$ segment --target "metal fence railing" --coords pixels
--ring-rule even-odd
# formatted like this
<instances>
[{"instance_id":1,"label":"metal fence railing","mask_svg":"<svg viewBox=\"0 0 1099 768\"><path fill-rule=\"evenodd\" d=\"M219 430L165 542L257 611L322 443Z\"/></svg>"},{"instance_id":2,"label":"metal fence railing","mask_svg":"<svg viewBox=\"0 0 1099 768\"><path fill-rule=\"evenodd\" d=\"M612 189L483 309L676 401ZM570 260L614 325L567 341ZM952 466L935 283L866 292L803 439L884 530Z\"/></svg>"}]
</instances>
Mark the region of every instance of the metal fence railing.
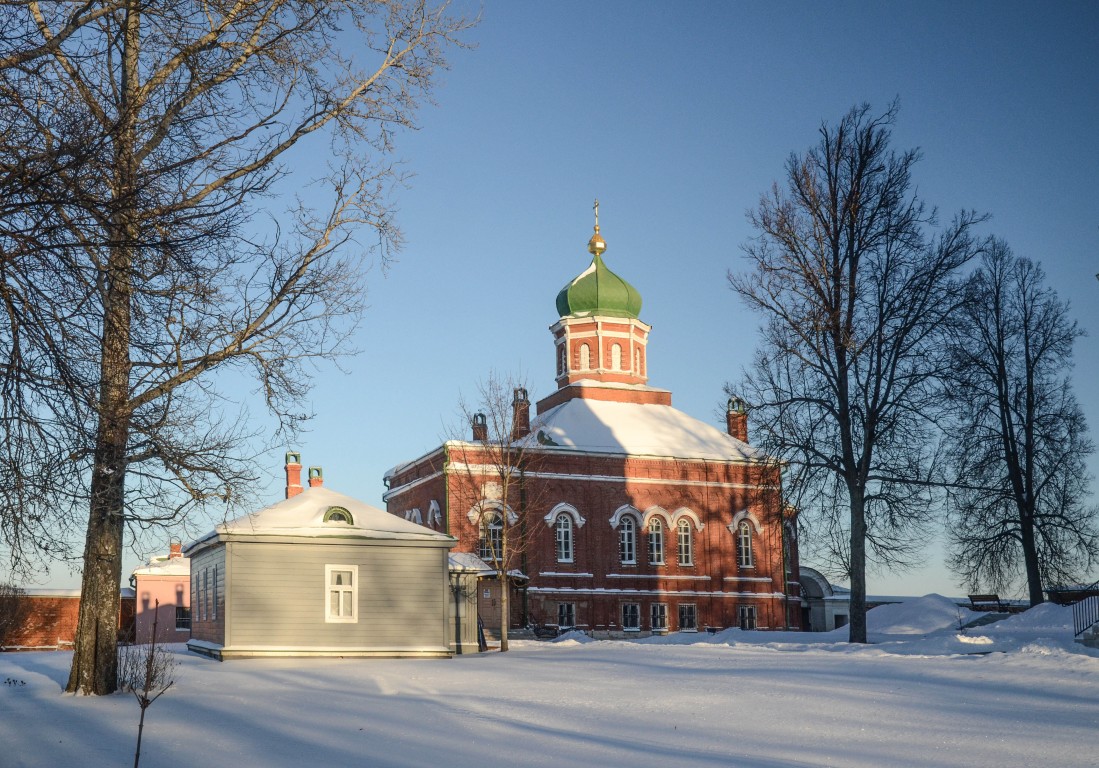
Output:
<instances>
[{"instance_id":1,"label":"metal fence railing","mask_svg":"<svg viewBox=\"0 0 1099 768\"><path fill-rule=\"evenodd\" d=\"M1094 593L1099 587L1099 581L1090 587L1084 592L1092 592L1092 594L1072 604L1074 631L1074 637L1078 637L1099 621L1099 595Z\"/></svg>"}]
</instances>

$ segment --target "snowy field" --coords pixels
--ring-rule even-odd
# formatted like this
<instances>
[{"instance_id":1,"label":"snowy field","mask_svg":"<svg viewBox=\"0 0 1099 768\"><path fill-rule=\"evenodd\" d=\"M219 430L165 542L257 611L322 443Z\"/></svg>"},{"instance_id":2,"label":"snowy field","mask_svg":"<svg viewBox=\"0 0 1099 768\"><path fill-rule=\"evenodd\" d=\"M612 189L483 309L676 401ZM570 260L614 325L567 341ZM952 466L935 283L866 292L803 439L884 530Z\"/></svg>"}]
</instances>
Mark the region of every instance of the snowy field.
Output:
<instances>
[{"instance_id":1,"label":"snowy field","mask_svg":"<svg viewBox=\"0 0 1099 768\"><path fill-rule=\"evenodd\" d=\"M769 768L784 766L992 766L1099 766L1099 653L1073 644L1069 609L1046 605L992 625L958 632L959 611L942 597L930 596L901 605L885 606L869 612L872 646L852 647L843 642L845 630L823 635L729 631L716 635L677 635L634 642L591 641L581 636L552 643L518 642L508 654L467 655L448 660L254 660L219 663L178 650L177 684L148 710L141 763L146 768L187 766L459 766L739 766ZM122 766L131 764L139 709L132 695L81 698L61 694L71 656L66 653L0 653L0 766Z\"/></svg>"}]
</instances>

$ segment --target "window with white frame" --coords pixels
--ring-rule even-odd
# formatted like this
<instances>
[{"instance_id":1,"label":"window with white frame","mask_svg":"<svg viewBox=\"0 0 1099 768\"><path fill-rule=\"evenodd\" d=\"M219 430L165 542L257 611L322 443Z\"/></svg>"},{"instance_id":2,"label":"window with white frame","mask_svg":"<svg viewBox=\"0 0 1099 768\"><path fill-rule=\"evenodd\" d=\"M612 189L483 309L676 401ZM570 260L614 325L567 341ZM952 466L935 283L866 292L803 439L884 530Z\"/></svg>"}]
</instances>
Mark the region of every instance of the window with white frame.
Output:
<instances>
[{"instance_id":1,"label":"window with white frame","mask_svg":"<svg viewBox=\"0 0 1099 768\"><path fill-rule=\"evenodd\" d=\"M481 527L479 545L479 557L489 563L493 563L502 557L502 536L503 524L501 515L497 513L488 515Z\"/></svg>"},{"instance_id":2,"label":"window with white frame","mask_svg":"<svg viewBox=\"0 0 1099 768\"><path fill-rule=\"evenodd\" d=\"M556 545L557 561L567 563L573 562L573 522L571 517L567 514L562 513L558 515L555 526L556 532Z\"/></svg>"},{"instance_id":3,"label":"window with white frame","mask_svg":"<svg viewBox=\"0 0 1099 768\"><path fill-rule=\"evenodd\" d=\"M622 370L622 348L617 342L611 346L611 368L614 370Z\"/></svg>"},{"instance_id":4,"label":"window with white frame","mask_svg":"<svg viewBox=\"0 0 1099 768\"><path fill-rule=\"evenodd\" d=\"M678 627L679 631L697 631L697 609L695 604L680 604L678 608Z\"/></svg>"},{"instance_id":5,"label":"window with white frame","mask_svg":"<svg viewBox=\"0 0 1099 768\"><path fill-rule=\"evenodd\" d=\"M738 565L743 568L749 568L754 567L754 559L752 545L752 535L750 523L746 520L742 520L738 526Z\"/></svg>"},{"instance_id":6,"label":"window with white frame","mask_svg":"<svg viewBox=\"0 0 1099 768\"><path fill-rule=\"evenodd\" d=\"M677 558L679 565L693 565L693 546L691 526L689 520L681 519L677 524Z\"/></svg>"},{"instance_id":7,"label":"window with white frame","mask_svg":"<svg viewBox=\"0 0 1099 768\"><path fill-rule=\"evenodd\" d=\"M650 564L659 565L664 564L664 530L662 521L658 518L654 517L650 521L648 529L648 538L649 560Z\"/></svg>"},{"instance_id":8,"label":"window with white frame","mask_svg":"<svg viewBox=\"0 0 1099 768\"><path fill-rule=\"evenodd\" d=\"M326 596L325 619L327 623L356 623L358 616L357 608L358 600L358 565L348 565L326 564L325 569Z\"/></svg>"},{"instance_id":9,"label":"window with white frame","mask_svg":"<svg viewBox=\"0 0 1099 768\"><path fill-rule=\"evenodd\" d=\"M620 560L622 564L636 564L636 542L637 532L636 523L633 517L627 515L622 517L619 526Z\"/></svg>"},{"instance_id":10,"label":"window with white frame","mask_svg":"<svg viewBox=\"0 0 1099 768\"><path fill-rule=\"evenodd\" d=\"M640 605L637 603L624 603L622 606L622 625L624 630L629 631L636 631L640 630Z\"/></svg>"},{"instance_id":11,"label":"window with white frame","mask_svg":"<svg viewBox=\"0 0 1099 768\"><path fill-rule=\"evenodd\" d=\"M650 620L651 629L655 631L667 630L667 608L666 604L659 603L655 603L650 606Z\"/></svg>"},{"instance_id":12,"label":"window with white frame","mask_svg":"<svg viewBox=\"0 0 1099 768\"><path fill-rule=\"evenodd\" d=\"M738 621L740 629L745 630L752 630L756 629L756 607L752 606L738 606Z\"/></svg>"},{"instance_id":13,"label":"window with white frame","mask_svg":"<svg viewBox=\"0 0 1099 768\"><path fill-rule=\"evenodd\" d=\"M558 603L558 629L576 627L575 612L575 603Z\"/></svg>"},{"instance_id":14,"label":"window with white frame","mask_svg":"<svg viewBox=\"0 0 1099 768\"><path fill-rule=\"evenodd\" d=\"M591 357L590 348L586 342L580 345L579 360L579 369L586 370L590 369L590 361Z\"/></svg>"}]
</instances>

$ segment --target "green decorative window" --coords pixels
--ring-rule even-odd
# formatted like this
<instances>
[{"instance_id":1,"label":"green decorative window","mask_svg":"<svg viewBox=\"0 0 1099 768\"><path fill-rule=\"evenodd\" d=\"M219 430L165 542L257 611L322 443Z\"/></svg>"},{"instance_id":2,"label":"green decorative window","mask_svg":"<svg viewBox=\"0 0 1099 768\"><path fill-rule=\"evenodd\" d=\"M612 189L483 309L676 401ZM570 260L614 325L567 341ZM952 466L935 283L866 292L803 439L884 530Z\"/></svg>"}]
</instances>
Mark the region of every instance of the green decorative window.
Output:
<instances>
[{"instance_id":1,"label":"green decorative window","mask_svg":"<svg viewBox=\"0 0 1099 768\"><path fill-rule=\"evenodd\" d=\"M324 513L323 522L328 523L340 523L348 525L353 525L353 518L350 512L345 508L337 506L332 506Z\"/></svg>"}]
</instances>

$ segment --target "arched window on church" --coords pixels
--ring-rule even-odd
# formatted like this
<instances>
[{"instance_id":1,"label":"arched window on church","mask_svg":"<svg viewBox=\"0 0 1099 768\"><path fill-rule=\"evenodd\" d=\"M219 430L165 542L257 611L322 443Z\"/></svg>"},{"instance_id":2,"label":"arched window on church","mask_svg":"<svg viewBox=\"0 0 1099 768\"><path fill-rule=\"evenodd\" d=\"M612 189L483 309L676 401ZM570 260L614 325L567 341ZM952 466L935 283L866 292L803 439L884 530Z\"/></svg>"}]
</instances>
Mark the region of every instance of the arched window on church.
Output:
<instances>
[{"instance_id":1,"label":"arched window on church","mask_svg":"<svg viewBox=\"0 0 1099 768\"><path fill-rule=\"evenodd\" d=\"M579 367L583 370L590 370L590 347L585 343L580 346L580 363Z\"/></svg>"},{"instance_id":2,"label":"arched window on church","mask_svg":"<svg viewBox=\"0 0 1099 768\"><path fill-rule=\"evenodd\" d=\"M562 562L569 563L573 561L573 522L571 517L567 514L561 513L557 518L555 527L556 529L556 539L557 561Z\"/></svg>"},{"instance_id":3,"label":"arched window on church","mask_svg":"<svg viewBox=\"0 0 1099 768\"><path fill-rule=\"evenodd\" d=\"M495 513L483 521L480 530L479 557L489 563L498 562L502 555L502 531L503 527L502 518L499 513Z\"/></svg>"},{"instance_id":4,"label":"arched window on church","mask_svg":"<svg viewBox=\"0 0 1099 768\"><path fill-rule=\"evenodd\" d=\"M565 359L566 355L565 351L565 347L563 344L558 346L557 365L557 372L559 376L565 372Z\"/></svg>"},{"instance_id":5,"label":"arched window on church","mask_svg":"<svg viewBox=\"0 0 1099 768\"><path fill-rule=\"evenodd\" d=\"M663 523L659 518L654 517L650 520L648 531L649 562L654 565L664 565L664 546Z\"/></svg>"},{"instance_id":6,"label":"arched window on church","mask_svg":"<svg viewBox=\"0 0 1099 768\"><path fill-rule=\"evenodd\" d=\"M621 519L619 526L620 546L620 559L622 564L636 564L636 556L637 532L636 523L632 516L624 515Z\"/></svg>"},{"instance_id":7,"label":"arched window on church","mask_svg":"<svg viewBox=\"0 0 1099 768\"><path fill-rule=\"evenodd\" d=\"M611 366L612 370L622 370L622 347L616 343L612 345L611 352Z\"/></svg>"},{"instance_id":8,"label":"arched window on church","mask_svg":"<svg viewBox=\"0 0 1099 768\"><path fill-rule=\"evenodd\" d=\"M751 526L747 520L742 520L738 527L738 566L745 568L749 568L754 567L754 560L753 556Z\"/></svg>"},{"instance_id":9,"label":"arched window on church","mask_svg":"<svg viewBox=\"0 0 1099 768\"><path fill-rule=\"evenodd\" d=\"M677 524L677 556L678 564L682 566L693 565L693 544L691 527L689 521L685 519L680 519Z\"/></svg>"}]
</instances>

